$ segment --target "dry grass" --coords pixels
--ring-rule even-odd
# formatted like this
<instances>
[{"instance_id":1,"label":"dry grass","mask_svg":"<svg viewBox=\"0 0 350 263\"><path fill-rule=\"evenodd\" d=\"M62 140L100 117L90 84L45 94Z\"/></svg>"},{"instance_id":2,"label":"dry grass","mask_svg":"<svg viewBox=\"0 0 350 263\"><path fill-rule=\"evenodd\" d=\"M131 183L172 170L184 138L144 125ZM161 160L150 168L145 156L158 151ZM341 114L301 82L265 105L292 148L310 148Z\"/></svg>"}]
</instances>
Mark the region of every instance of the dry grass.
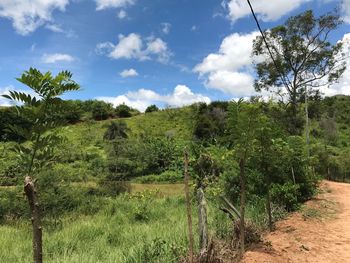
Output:
<instances>
[{"instance_id":1,"label":"dry grass","mask_svg":"<svg viewBox=\"0 0 350 263\"><path fill-rule=\"evenodd\" d=\"M178 196L183 194L184 192L184 185L182 184L145 184L131 183L131 192L135 192L152 191L158 191L161 195L166 196Z\"/></svg>"}]
</instances>

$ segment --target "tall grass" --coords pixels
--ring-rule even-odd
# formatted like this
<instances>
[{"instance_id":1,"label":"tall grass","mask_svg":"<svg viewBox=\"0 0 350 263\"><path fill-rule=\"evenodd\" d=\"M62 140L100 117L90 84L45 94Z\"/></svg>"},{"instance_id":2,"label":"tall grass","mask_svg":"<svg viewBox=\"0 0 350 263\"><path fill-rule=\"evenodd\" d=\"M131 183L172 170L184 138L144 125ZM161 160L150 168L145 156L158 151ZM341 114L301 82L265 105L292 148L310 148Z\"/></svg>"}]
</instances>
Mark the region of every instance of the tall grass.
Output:
<instances>
[{"instance_id":1,"label":"tall grass","mask_svg":"<svg viewBox=\"0 0 350 263\"><path fill-rule=\"evenodd\" d=\"M182 255L186 253L187 241L187 231L185 210L183 198L179 197L173 197L158 199L129 199L122 197L114 199L110 199L107 205L96 214L91 216L67 216L62 219L62 224L52 230L44 229L44 254L45 262L67 262L71 263L94 262L177 262ZM32 261L31 248L31 228L28 221L21 221L11 225L0 225L0 256L1 262L28 262Z\"/></svg>"}]
</instances>

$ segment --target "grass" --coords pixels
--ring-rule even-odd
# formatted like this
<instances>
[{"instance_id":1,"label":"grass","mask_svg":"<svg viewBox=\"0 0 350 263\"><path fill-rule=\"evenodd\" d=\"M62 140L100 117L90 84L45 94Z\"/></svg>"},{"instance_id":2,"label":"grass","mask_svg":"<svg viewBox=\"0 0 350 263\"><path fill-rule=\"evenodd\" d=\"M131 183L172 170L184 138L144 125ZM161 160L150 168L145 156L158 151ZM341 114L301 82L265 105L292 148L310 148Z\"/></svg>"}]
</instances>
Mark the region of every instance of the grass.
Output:
<instances>
[{"instance_id":1,"label":"grass","mask_svg":"<svg viewBox=\"0 0 350 263\"><path fill-rule=\"evenodd\" d=\"M146 190L154 190L158 191L161 195L166 196L177 196L184 195L184 185L182 184L147 184L131 183L131 191L134 192L142 192Z\"/></svg>"},{"instance_id":2,"label":"grass","mask_svg":"<svg viewBox=\"0 0 350 263\"><path fill-rule=\"evenodd\" d=\"M185 253L187 244L187 229L184 203L182 198L167 198L147 200L121 198L110 199L108 205L95 216L64 217L60 228L50 231L44 231L44 248L45 262L67 262L72 263L93 262L176 262ZM29 222L21 221L11 225L0 225L0 241L1 245L0 254L1 262L31 262L31 229Z\"/></svg>"}]
</instances>

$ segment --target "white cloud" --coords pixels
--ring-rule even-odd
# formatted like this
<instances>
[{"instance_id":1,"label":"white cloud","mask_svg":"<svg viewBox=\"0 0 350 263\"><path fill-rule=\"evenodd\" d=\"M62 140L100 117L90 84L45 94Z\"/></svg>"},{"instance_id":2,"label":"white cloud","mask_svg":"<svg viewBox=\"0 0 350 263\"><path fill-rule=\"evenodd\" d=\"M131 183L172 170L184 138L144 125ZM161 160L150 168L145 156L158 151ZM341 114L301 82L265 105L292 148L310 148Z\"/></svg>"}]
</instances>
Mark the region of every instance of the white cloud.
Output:
<instances>
[{"instance_id":1,"label":"white cloud","mask_svg":"<svg viewBox=\"0 0 350 263\"><path fill-rule=\"evenodd\" d=\"M12 105L10 100L9 100L5 98L1 96L3 95L8 95L10 90L14 90L14 88L10 86L8 87L0 88L0 106L10 106Z\"/></svg>"},{"instance_id":2,"label":"white cloud","mask_svg":"<svg viewBox=\"0 0 350 263\"><path fill-rule=\"evenodd\" d=\"M167 46L167 43L162 40L163 39L157 38L155 39L151 39L147 44L147 48L145 51L146 55L153 54L158 56L158 61L162 63L165 63L169 61L171 55L172 55Z\"/></svg>"},{"instance_id":3,"label":"white cloud","mask_svg":"<svg viewBox=\"0 0 350 263\"><path fill-rule=\"evenodd\" d=\"M343 0L342 2L342 6L341 6L344 16L344 20L346 23L350 23L350 0Z\"/></svg>"},{"instance_id":4,"label":"white cloud","mask_svg":"<svg viewBox=\"0 0 350 263\"><path fill-rule=\"evenodd\" d=\"M109 8L120 8L128 6L133 5L135 4L135 0L95 0L96 4L97 5L96 10L101 10Z\"/></svg>"},{"instance_id":5,"label":"white cloud","mask_svg":"<svg viewBox=\"0 0 350 263\"><path fill-rule=\"evenodd\" d=\"M254 93L253 84L254 80L250 73L252 64L255 59L258 59L252 57L252 44L259 32L252 32L248 34L241 34L235 33L228 36L223 40L217 53L212 53L205 57L201 63L195 66L194 71L195 72L199 73L200 77L205 79L205 85L210 88L216 89L228 94L235 96L249 96Z\"/></svg>"},{"instance_id":6,"label":"white cloud","mask_svg":"<svg viewBox=\"0 0 350 263\"><path fill-rule=\"evenodd\" d=\"M2 97L2 95L8 95L10 91L14 91L21 92L28 94L39 99L38 95L36 94L31 90L27 90L17 89L11 85L9 86L1 88L0 86L0 106L6 107L8 106L21 105L21 103L15 102L12 101L6 98Z\"/></svg>"},{"instance_id":7,"label":"white cloud","mask_svg":"<svg viewBox=\"0 0 350 263\"><path fill-rule=\"evenodd\" d=\"M165 34L168 34L169 33L171 28L171 24L166 22L162 23L161 24L162 28L162 32Z\"/></svg>"},{"instance_id":8,"label":"white cloud","mask_svg":"<svg viewBox=\"0 0 350 263\"><path fill-rule=\"evenodd\" d=\"M120 10L117 15L117 16L119 19L123 19L127 17L127 14L125 10Z\"/></svg>"},{"instance_id":9,"label":"white cloud","mask_svg":"<svg viewBox=\"0 0 350 263\"><path fill-rule=\"evenodd\" d=\"M120 76L122 76L124 78L129 77L133 77L138 76L138 72L134 69L132 68L130 69L126 69L121 72L120 71Z\"/></svg>"},{"instance_id":10,"label":"white cloud","mask_svg":"<svg viewBox=\"0 0 350 263\"><path fill-rule=\"evenodd\" d=\"M44 54L42 58L42 62L47 64L51 64L59 62L71 62L75 60L75 58L70 55L66 54L59 53L55 53L53 54Z\"/></svg>"},{"instance_id":11,"label":"white cloud","mask_svg":"<svg viewBox=\"0 0 350 263\"><path fill-rule=\"evenodd\" d=\"M339 94L350 95L350 64L348 59L350 56L350 33L344 35L341 41L342 43L343 41L343 51L346 57L347 67L341 78L339 79L338 83L333 84L328 87L322 87L321 90L326 96L331 96Z\"/></svg>"},{"instance_id":12,"label":"white cloud","mask_svg":"<svg viewBox=\"0 0 350 263\"><path fill-rule=\"evenodd\" d=\"M206 86L219 90L237 97L248 96L254 94L254 87L253 89L254 78L249 74L240 72L222 71L216 71L208 76L207 83L206 81Z\"/></svg>"},{"instance_id":13,"label":"white cloud","mask_svg":"<svg viewBox=\"0 0 350 263\"><path fill-rule=\"evenodd\" d=\"M115 97L98 97L97 99L112 103L115 106L125 103L127 105L137 109L143 111L150 105L159 103L172 106L182 106L191 104L197 102L201 102L210 103L210 98L200 94L193 93L190 88L184 85L177 85L172 93L165 95L161 95L152 90L144 89L140 89L135 92L130 92L126 94Z\"/></svg>"},{"instance_id":14,"label":"white cloud","mask_svg":"<svg viewBox=\"0 0 350 263\"><path fill-rule=\"evenodd\" d=\"M280 18L293 10L299 7L303 4L313 0L289 0L285 1L277 0L251 0L251 3L258 18L264 21L274 21ZM229 18L234 22L241 18L245 17L251 14L251 12L247 2L243 0L232 0L227 3L227 7L229 12Z\"/></svg>"},{"instance_id":15,"label":"white cloud","mask_svg":"<svg viewBox=\"0 0 350 263\"><path fill-rule=\"evenodd\" d=\"M52 12L56 9L64 11L66 6L69 2L69 0L0 0L0 17L4 17L12 20L13 27L15 28L16 32L22 35L27 35L32 32L33 32L39 27L53 20L52 16Z\"/></svg>"},{"instance_id":16,"label":"white cloud","mask_svg":"<svg viewBox=\"0 0 350 263\"><path fill-rule=\"evenodd\" d=\"M115 59L124 58L130 59L131 58L136 58L145 59L145 57L142 53L141 48L142 50L142 40L139 34L132 33L125 37L124 35L119 35L119 42L115 47L114 45L114 49L109 55L109 56Z\"/></svg>"},{"instance_id":17,"label":"white cloud","mask_svg":"<svg viewBox=\"0 0 350 263\"><path fill-rule=\"evenodd\" d=\"M61 28L62 27L56 24L48 24L44 27L47 29L51 30L51 31L59 33L63 33L65 31Z\"/></svg>"},{"instance_id":18,"label":"white cloud","mask_svg":"<svg viewBox=\"0 0 350 263\"><path fill-rule=\"evenodd\" d=\"M99 43L96 47L96 52L99 54L105 54L111 58L116 59L122 59L120 58L129 59L148 60L152 58L152 56L156 57L159 62L164 63L168 62L171 55L172 55L167 46L166 42L159 38L150 37L145 40L139 35L135 33L131 33L127 36L119 35L119 42L115 45L110 42Z\"/></svg>"}]
</instances>

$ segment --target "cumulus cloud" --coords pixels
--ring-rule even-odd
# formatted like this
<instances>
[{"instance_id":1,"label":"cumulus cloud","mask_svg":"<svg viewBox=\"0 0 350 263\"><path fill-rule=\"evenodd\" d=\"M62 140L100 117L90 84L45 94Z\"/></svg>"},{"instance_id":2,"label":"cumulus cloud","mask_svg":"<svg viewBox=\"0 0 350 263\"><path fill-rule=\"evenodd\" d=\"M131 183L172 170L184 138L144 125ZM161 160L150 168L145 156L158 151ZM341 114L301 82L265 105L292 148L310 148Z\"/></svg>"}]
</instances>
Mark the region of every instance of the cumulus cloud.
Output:
<instances>
[{"instance_id":1,"label":"cumulus cloud","mask_svg":"<svg viewBox=\"0 0 350 263\"><path fill-rule=\"evenodd\" d=\"M325 94L327 96L331 96L339 94L350 95L350 63L348 59L346 61L347 63L347 67L341 78L339 79L338 83L333 84L328 87L323 87L321 88L321 92ZM350 33L346 33L343 37L341 41L343 44L343 51L346 57L350 57Z\"/></svg>"},{"instance_id":2,"label":"cumulus cloud","mask_svg":"<svg viewBox=\"0 0 350 263\"><path fill-rule=\"evenodd\" d=\"M313 0L290 0L286 1L276 0L251 0L251 3L258 18L264 21L274 21L280 18L293 10L299 7L303 4ZM246 1L240 0L232 0L227 3L227 8L229 12L229 18L234 22L241 18L245 17L251 14L250 9Z\"/></svg>"},{"instance_id":3,"label":"cumulus cloud","mask_svg":"<svg viewBox=\"0 0 350 263\"><path fill-rule=\"evenodd\" d=\"M99 43L96 47L96 52L99 54L104 54L114 59L122 59L120 58L129 59L148 60L152 58L152 57L156 57L159 62L165 63L169 61L171 54L166 42L159 38L150 37L144 40L139 34L131 33L127 36L119 35L119 41L116 45L110 42Z\"/></svg>"},{"instance_id":4,"label":"cumulus cloud","mask_svg":"<svg viewBox=\"0 0 350 263\"><path fill-rule=\"evenodd\" d=\"M120 8L133 5L135 4L135 0L95 0L96 4L96 10L101 10L109 8Z\"/></svg>"},{"instance_id":5,"label":"cumulus cloud","mask_svg":"<svg viewBox=\"0 0 350 263\"><path fill-rule=\"evenodd\" d=\"M152 90L146 89L140 89L134 92L129 92L126 94L115 97L98 97L97 99L105 101L111 103L115 106L125 103L124 104L137 109L143 112L150 105L159 103L164 105L175 106L182 106L192 104L196 102L201 102L210 103L210 98L203 95L192 92L190 88L184 85L177 85L171 94L162 95Z\"/></svg>"},{"instance_id":6,"label":"cumulus cloud","mask_svg":"<svg viewBox=\"0 0 350 263\"><path fill-rule=\"evenodd\" d=\"M75 58L70 55L66 54L59 53L55 53L53 54L44 54L42 58L42 62L47 64L51 64L59 62L71 62L75 60Z\"/></svg>"},{"instance_id":7,"label":"cumulus cloud","mask_svg":"<svg viewBox=\"0 0 350 263\"><path fill-rule=\"evenodd\" d=\"M9 0L0 0L0 17L4 17L11 20L16 32L22 35L27 35L32 32L33 32L39 27L49 22L53 21L52 15L53 11L57 9L61 11L64 11L70 0Z\"/></svg>"},{"instance_id":8,"label":"cumulus cloud","mask_svg":"<svg viewBox=\"0 0 350 263\"><path fill-rule=\"evenodd\" d=\"M128 58L126 59L134 58L145 59L145 56L143 55L142 48L142 40L139 34L132 33L127 36L121 35L119 35L119 43L117 44L109 55L111 57L116 59L123 58Z\"/></svg>"},{"instance_id":9,"label":"cumulus cloud","mask_svg":"<svg viewBox=\"0 0 350 263\"><path fill-rule=\"evenodd\" d=\"M341 6L343 14L344 14L344 20L346 23L350 23L350 0L343 0L342 2L342 6Z\"/></svg>"},{"instance_id":10,"label":"cumulus cloud","mask_svg":"<svg viewBox=\"0 0 350 263\"><path fill-rule=\"evenodd\" d=\"M120 76L124 78L131 77L133 77L138 76L138 72L134 69L132 68L130 69L126 69L121 72L120 71Z\"/></svg>"},{"instance_id":11,"label":"cumulus cloud","mask_svg":"<svg viewBox=\"0 0 350 263\"><path fill-rule=\"evenodd\" d=\"M198 75L205 80L205 85L210 88L216 89L228 94L235 96L251 96L254 92L253 85L254 79L250 73L252 64L255 58L252 57L252 44L259 32L251 32L253 33L243 34L235 33L228 36L223 40L217 53L212 53L205 57L201 63L195 66L194 71L200 74Z\"/></svg>"}]
</instances>

